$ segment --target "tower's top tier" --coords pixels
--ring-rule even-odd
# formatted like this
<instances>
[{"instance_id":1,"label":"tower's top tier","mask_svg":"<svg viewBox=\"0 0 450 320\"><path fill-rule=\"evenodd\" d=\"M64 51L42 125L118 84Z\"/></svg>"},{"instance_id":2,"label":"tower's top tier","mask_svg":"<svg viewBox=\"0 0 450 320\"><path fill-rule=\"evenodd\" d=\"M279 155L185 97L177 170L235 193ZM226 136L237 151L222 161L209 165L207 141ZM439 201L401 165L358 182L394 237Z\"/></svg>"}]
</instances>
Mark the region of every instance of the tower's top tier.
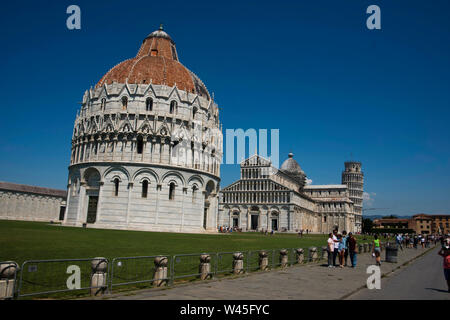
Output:
<instances>
[{"instance_id":1,"label":"tower's top tier","mask_svg":"<svg viewBox=\"0 0 450 320\"><path fill-rule=\"evenodd\" d=\"M349 162L345 162L345 172L350 172L359 173L363 172L361 170L362 165L361 162L357 161L347 161Z\"/></svg>"},{"instance_id":2,"label":"tower's top tier","mask_svg":"<svg viewBox=\"0 0 450 320\"><path fill-rule=\"evenodd\" d=\"M200 79L192 72L180 63L179 61L175 43L169 35L161 27L147 36L144 40L136 56L135 57L124 61L115 66L105 74L97 84L96 87L100 87L106 84L118 83L141 84L153 84L166 85L170 87L176 87L187 92L196 94L210 100L210 96L206 87Z\"/></svg>"}]
</instances>

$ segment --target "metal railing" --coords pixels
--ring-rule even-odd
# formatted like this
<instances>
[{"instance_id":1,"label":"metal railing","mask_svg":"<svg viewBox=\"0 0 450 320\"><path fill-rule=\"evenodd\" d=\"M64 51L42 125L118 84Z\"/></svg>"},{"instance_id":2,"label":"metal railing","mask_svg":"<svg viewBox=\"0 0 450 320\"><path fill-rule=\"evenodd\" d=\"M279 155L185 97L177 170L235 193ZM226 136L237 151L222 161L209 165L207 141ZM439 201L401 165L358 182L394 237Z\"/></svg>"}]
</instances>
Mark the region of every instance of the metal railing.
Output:
<instances>
[{"instance_id":1,"label":"metal railing","mask_svg":"<svg viewBox=\"0 0 450 320\"><path fill-rule=\"evenodd\" d=\"M107 290L110 294L114 288L120 286L144 284L148 284L152 286L164 284L171 285L178 279L201 278L211 278L220 274L234 273L235 260L234 256L236 252L201 253L169 255L159 255L132 257L119 257L112 259L111 263L106 259L100 259L108 265L103 272L104 281L99 285L93 285L92 278L94 274L92 262L95 258L83 259L31 260L23 262L21 269L16 265L14 277L15 281L19 269L20 277L18 282L14 282L14 293L17 288L16 298L24 297L96 289ZM258 250L240 252L242 256L239 263L240 273L248 273L262 269L260 251L266 252L265 270L273 270L279 268L282 264L280 252L286 250L285 259L283 263L286 267L298 264L297 248ZM323 258L322 247L317 247L315 260L310 254L310 248L303 248L303 257L302 264L320 262ZM161 267L155 259L165 257L164 269L156 278L155 274Z\"/></svg>"},{"instance_id":2,"label":"metal railing","mask_svg":"<svg viewBox=\"0 0 450 320\"><path fill-rule=\"evenodd\" d=\"M210 255L210 266L213 266L208 273L211 278L215 274L217 258L217 253L195 253L193 254L184 254L174 255L172 259L171 270L170 272L171 276L170 280L170 284L173 284L174 280L177 279L197 277L200 277L202 273L201 272L199 267L200 265L200 256L205 255Z\"/></svg>"},{"instance_id":3,"label":"metal railing","mask_svg":"<svg viewBox=\"0 0 450 320\"><path fill-rule=\"evenodd\" d=\"M236 252L220 252L216 254L216 257L215 274L220 274L233 273L234 270L233 265L234 257L233 257ZM246 270L245 265L246 267L246 258L245 260L247 253L245 252L241 252L245 258L243 259L244 263L243 270Z\"/></svg>"},{"instance_id":4,"label":"metal railing","mask_svg":"<svg viewBox=\"0 0 450 320\"><path fill-rule=\"evenodd\" d=\"M139 284L148 283L152 285L155 281L161 281L168 282L170 279L170 267L167 267L167 277L159 277L155 279L155 272L156 270L155 259L161 257L168 259L167 264L169 266L171 265L172 257L168 255L156 255L154 256L124 257L118 257L113 259L110 266L111 272L109 279L109 292L112 292L113 287L135 284Z\"/></svg>"},{"instance_id":5,"label":"metal railing","mask_svg":"<svg viewBox=\"0 0 450 320\"><path fill-rule=\"evenodd\" d=\"M105 289L105 285L92 286L91 283L93 273L91 264L93 259L66 259L44 260L33 260L25 261L22 265L19 284L17 292L17 298L23 297L66 292L96 289ZM108 264L109 270L109 264L107 259L101 259Z\"/></svg>"}]
</instances>

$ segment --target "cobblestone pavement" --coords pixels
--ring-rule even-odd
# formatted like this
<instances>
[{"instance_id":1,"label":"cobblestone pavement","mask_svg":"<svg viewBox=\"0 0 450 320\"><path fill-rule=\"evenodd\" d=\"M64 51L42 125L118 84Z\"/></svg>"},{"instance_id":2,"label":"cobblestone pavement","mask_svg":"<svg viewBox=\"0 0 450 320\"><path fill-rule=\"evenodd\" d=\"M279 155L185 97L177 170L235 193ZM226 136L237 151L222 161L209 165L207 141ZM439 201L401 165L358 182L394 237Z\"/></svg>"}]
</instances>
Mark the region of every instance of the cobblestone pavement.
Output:
<instances>
[{"instance_id":1,"label":"cobblestone pavement","mask_svg":"<svg viewBox=\"0 0 450 320\"><path fill-rule=\"evenodd\" d=\"M265 300L288 299L342 299L366 286L366 282L369 275L365 273L368 266L375 264L375 260L370 253L363 253L358 255L358 266L354 269L349 267L339 268L332 268L319 264L310 264L299 266L294 266L281 270L251 273L240 277L208 281L177 285L162 289L158 288L104 296L100 299L141 300L188 300L212 300L216 299L225 300L230 299L239 300L256 299ZM392 263L384 262L385 251L382 252L382 274L385 275L420 256L431 250L420 248L416 249L405 249L398 254L398 263Z\"/></svg>"}]
</instances>

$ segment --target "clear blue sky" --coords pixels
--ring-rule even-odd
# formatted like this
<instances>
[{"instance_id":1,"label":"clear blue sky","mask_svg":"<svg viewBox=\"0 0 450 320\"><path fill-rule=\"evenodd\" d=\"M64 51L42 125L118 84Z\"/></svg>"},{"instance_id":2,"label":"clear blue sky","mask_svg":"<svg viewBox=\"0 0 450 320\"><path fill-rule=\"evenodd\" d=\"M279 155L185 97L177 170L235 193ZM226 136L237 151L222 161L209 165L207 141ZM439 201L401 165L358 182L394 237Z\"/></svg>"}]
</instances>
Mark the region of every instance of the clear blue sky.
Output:
<instances>
[{"instance_id":1,"label":"clear blue sky","mask_svg":"<svg viewBox=\"0 0 450 320\"><path fill-rule=\"evenodd\" d=\"M84 92L116 64L135 55L143 39L163 22L166 30L176 42L181 62L198 75L215 95L224 128L280 129L280 161L291 151L314 184L340 184L343 163L351 157L362 162L365 175L365 188L372 200L366 205L391 210L367 211L372 214L450 213L450 94L450 2L446 0L422 1L382 1L378 0L318 1L191 1L72 1L9 1L2 4L0 61L1 65L0 180L62 189L66 187L73 122ZM71 3L81 6L81 31L71 31L66 28L66 9ZM369 31L366 27L366 8L372 4L380 5L382 30ZM222 165L222 187L239 178L238 166Z\"/></svg>"}]
</instances>

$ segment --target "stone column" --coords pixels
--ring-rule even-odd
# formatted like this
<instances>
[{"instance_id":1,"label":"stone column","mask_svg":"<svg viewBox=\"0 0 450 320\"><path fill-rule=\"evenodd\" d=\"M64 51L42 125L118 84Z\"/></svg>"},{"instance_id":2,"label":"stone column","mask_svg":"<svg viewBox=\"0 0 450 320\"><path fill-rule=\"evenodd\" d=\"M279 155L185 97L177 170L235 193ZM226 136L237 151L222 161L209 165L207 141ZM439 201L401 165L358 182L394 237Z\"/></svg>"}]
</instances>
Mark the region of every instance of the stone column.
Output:
<instances>
[{"instance_id":1,"label":"stone column","mask_svg":"<svg viewBox=\"0 0 450 320\"><path fill-rule=\"evenodd\" d=\"M133 182L129 182L128 185L128 199L127 203L126 220L126 226L128 229L129 220L130 210L131 198L133 186Z\"/></svg>"},{"instance_id":2,"label":"stone column","mask_svg":"<svg viewBox=\"0 0 450 320\"><path fill-rule=\"evenodd\" d=\"M15 294L14 290L16 281L16 274L19 268L15 262L11 261L7 261L7 262L0 264L0 300L9 299L13 299Z\"/></svg>"},{"instance_id":3,"label":"stone column","mask_svg":"<svg viewBox=\"0 0 450 320\"><path fill-rule=\"evenodd\" d=\"M108 263L106 259L102 257L95 257L91 262L92 273L91 278L91 282L90 286L91 286L90 292L92 296L102 296L105 291L107 287L107 271Z\"/></svg>"},{"instance_id":4,"label":"stone column","mask_svg":"<svg viewBox=\"0 0 450 320\"><path fill-rule=\"evenodd\" d=\"M237 252L233 254L233 273L236 274L240 274L244 273L244 263L243 258L244 260L244 256L241 252Z\"/></svg>"},{"instance_id":5,"label":"stone column","mask_svg":"<svg viewBox=\"0 0 450 320\"><path fill-rule=\"evenodd\" d=\"M154 273L154 275L153 280L154 278L153 284L158 287L162 286L166 284L168 280L168 268L167 270L168 261L167 257L163 256L159 256L154 259L155 268Z\"/></svg>"},{"instance_id":6,"label":"stone column","mask_svg":"<svg viewBox=\"0 0 450 320\"><path fill-rule=\"evenodd\" d=\"M210 262L211 258L210 255L206 254L202 254L200 257L200 263L199 268L200 278L201 280L205 280L211 277L210 271L211 269Z\"/></svg>"},{"instance_id":7,"label":"stone column","mask_svg":"<svg viewBox=\"0 0 450 320\"><path fill-rule=\"evenodd\" d=\"M102 181L100 181L99 184L98 200L97 207L97 215L96 222L100 222L101 214L101 208L102 202L103 190L104 182ZM67 207L66 210L67 212Z\"/></svg>"},{"instance_id":8,"label":"stone column","mask_svg":"<svg viewBox=\"0 0 450 320\"><path fill-rule=\"evenodd\" d=\"M266 251L260 251L259 254L259 269L263 271L268 270L268 255Z\"/></svg>"}]
</instances>

